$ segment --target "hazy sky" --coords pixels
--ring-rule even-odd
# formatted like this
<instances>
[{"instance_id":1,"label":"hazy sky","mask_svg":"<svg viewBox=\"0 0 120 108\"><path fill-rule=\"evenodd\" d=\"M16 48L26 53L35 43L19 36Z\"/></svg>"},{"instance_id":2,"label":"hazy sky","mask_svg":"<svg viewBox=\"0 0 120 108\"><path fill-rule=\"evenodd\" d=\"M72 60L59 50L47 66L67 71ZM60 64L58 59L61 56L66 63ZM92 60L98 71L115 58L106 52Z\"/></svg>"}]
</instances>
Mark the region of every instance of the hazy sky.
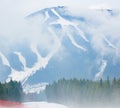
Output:
<instances>
[{"instance_id":1,"label":"hazy sky","mask_svg":"<svg viewBox=\"0 0 120 108\"><path fill-rule=\"evenodd\" d=\"M115 8L119 8L120 1L118 0L92 0L93 1L89 0L1 0L0 3L0 13L6 13L11 12L9 13L19 12L26 14L28 11L28 13L33 11L47 7L56 6L58 5L67 6L70 8L74 8L72 9L79 8L83 8L98 7L106 7Z\"/></svg>"}]
</instances>

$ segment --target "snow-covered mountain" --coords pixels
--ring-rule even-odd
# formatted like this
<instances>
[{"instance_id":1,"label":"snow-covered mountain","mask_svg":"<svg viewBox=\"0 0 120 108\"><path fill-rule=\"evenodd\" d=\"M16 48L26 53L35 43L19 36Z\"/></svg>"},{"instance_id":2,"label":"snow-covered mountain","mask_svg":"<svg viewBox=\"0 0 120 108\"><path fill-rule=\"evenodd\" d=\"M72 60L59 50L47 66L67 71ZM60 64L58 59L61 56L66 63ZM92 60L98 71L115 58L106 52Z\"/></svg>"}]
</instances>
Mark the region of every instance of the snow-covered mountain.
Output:
<instances>
[{"instance_id":1,"label":"snow-covered mountain","mask_svg":"<svg viewBox=\"0 0 120 108\"><path fill-rule=\"evenodd\" d=\"M32 13L25 17L25 21L28 27L28 31L24 32L24 35L29 35L26 38L12 46L10 46L9 51L3 50L0 51L0 68L1 66L0 75L0 81L8 81L11 79L18 81L21 81L26 92L29 87L31 91L35 91L39 92L41 90L35 86L42 88L47 84L64 77L65 78L87 78L97 80L101 78L105 78L108 76L111 78L120 76L120 36L118 28L115 24L119 23L120 16L119 11L110 9L98 9L80 10L79 14L75 14L70 11L67 7L61 6L56 7L46 8ZM29 36L32 36L32 41ZM38 83L43 83L41 84Z\"/></svg>"}]
</instances>

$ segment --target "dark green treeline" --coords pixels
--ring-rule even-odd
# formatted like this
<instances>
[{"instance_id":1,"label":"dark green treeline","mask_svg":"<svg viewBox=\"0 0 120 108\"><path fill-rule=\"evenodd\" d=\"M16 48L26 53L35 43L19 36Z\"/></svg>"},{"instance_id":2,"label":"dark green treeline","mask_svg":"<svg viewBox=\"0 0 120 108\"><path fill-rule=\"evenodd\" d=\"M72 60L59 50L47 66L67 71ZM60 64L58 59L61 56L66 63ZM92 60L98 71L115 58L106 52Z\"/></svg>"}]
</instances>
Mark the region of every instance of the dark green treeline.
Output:
<instances>
[{"instance_id":1,"label":"dark green treeline","mask_svg":"<svg viewBox=\"0 0 120 108\"><path fill-rule=\"evenodd\" d=\"M0 100L8 100L12 101L21 102L23 94L23 90L20 82L12 81L12 80L8 83L0 83Z\"/></svg>"},{"instance_id":2,"label":"dark green treeline","mask_svg":"<svg viewBox=\"0 0 120 108\"><path fill-rule=\"evenodd\" d=\"M75 79L67 80L63 79L58 81L59 82L55 82L52 84L47 86L45 91L47 96L48 101L53 102L55 102L67 105L78 105L78 106L82 104L89 104L100 103L104 104L112 102L112 103L116 103L120 102L120 79L118 79L114 78L111 82L108 77L106 81L105 79L104 82L102 79L98 81L87 80L83 79L79 80Z\"/></svg>"}]
</instances>

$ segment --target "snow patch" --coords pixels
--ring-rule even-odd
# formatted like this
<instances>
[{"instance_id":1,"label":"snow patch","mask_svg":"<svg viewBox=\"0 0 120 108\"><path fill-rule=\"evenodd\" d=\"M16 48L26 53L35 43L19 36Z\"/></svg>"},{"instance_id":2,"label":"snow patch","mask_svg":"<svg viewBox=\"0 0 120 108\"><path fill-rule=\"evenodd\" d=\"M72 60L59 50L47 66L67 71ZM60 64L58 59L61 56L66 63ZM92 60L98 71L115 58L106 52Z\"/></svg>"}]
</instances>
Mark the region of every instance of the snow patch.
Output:
<instances>
[{"instance_id":1,"label":"snow patch","mask_svg":"<svg viewBox=\"0 0 120 108\"><path fill-rule=\"evenodd\" d=\"M100 71L96 73L98 74L95 75L95 79L97 80L100 80L102 77L105 70L107 66L107 61L106 60L102 60L101 67L100 66Z\"/></svg>"},{"instance_id":2,"label":"snow patch","mask_svg":"<svg viewBox=\"0 0 120 108\"><path fill-rule=\"evenodd\" d=\"M4 55L4 54L1 53L3 52L0 52L0 56L2 60L3 64L10 67L9 61L7 59Z\"/></svg>"},{"instance_id":3,"label":"snow patch","mask_svg":"<svg viewBox=\"0 0 120 108\"><path fill-rule=\"evenodd\" d=\"M26 66L26 60L20 52L14 52L14 55L15 53L18 57L20 61L24 67L24 69L28 68Z\"/></svg>"},{"instance_id":4,"label":"snow patch","mask_svg":"<svg viewBox=\"0 0 120 108\"><path fill-rule=\"evenodd\" d=\"M52 24L61 24L62 28L64 28L66 26L71 26L69 25L73 26L78 32L80 37L81 36L84 40L84 41L89 42L89 41L85 36L83 31L77 27L77 24L69 21L63 18L53 9L51 9L52 12L57 16L58 16L59 19L58 20L51 23Z\"/></svg>"},{"instance_id":5,"label":"snow patch","mask_svg":"<svg viewBox=\"0 0 120 108\"><path fill-rule=\"evenodd\" d=\"M41 84L29 85L28 84L23 87L24 89L23 88L24 92L24 93L28 94L29 93L38 93L38 94L43 91L44 91L46 87L48 84L49 83L39 83Z\"/></svg>"}]
</instances>

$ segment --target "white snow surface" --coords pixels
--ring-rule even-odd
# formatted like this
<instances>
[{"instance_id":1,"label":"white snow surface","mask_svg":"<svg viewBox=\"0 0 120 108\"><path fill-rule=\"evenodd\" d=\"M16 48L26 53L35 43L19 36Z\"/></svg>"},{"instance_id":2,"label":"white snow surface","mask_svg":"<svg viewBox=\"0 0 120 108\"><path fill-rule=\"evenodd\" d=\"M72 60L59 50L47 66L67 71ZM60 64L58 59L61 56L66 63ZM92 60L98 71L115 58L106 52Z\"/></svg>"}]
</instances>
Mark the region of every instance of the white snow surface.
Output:
<instances>
[{"instance_id":1,"label":"white snow surface","mask_svg":"<svg viewBox=\"0 0 120 108\"><path fill-rule=\"evenodd\" d=\"M30 108L69 108L67 107L66 106L54 103L42 102L26 102L28 103L23 103L24 105L29 107Z\"/></svg>"},{"instance_id":2,"label":"white snow surface","mask_svg":"<svg viewBox=\"0 0 120 108\"><path fill-rule=\"evenodd\" d=\"M100 80L102 77L107 66L107 61L106 60L102 60L102 61L99 72L98 71L95 77L95 79L96 79Z\"/></svg>"},{"instance_id":3,"label":"white snow surface","mask_svg":"<svg viewBox=\"0 0 120 108\"><path fill-rule=\"evenodd\" d=\"M28 84L24 86L24 91L26 94L31 93L38 93L38 94L43 91L44 91L46 87L48 84L49 83L38 83L40 84L30 85Z\"/></svg>"}]
</instances>

